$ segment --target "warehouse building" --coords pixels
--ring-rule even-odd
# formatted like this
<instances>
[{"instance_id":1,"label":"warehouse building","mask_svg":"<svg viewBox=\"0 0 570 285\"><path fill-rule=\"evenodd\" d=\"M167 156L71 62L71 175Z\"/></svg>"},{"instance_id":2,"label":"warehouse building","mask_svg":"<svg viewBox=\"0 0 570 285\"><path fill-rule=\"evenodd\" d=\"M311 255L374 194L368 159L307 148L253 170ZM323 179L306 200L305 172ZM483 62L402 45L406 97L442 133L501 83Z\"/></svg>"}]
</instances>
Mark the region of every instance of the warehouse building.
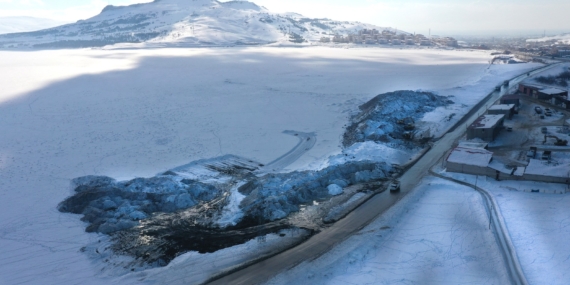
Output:
<instances>
[{"instance_id":1,"label":"warehouse building","mask_svg":"<svg viewBox=\"0 0 570 285\"><path fill-rule=\"evenodd\" d=\"M478 138L488 142L492 141L496 138L503 126L505 115L494 115L488 114L479 117L475 122L468 127L467 132L467 139L473 139Z\"/></svg>"}]
</instances>

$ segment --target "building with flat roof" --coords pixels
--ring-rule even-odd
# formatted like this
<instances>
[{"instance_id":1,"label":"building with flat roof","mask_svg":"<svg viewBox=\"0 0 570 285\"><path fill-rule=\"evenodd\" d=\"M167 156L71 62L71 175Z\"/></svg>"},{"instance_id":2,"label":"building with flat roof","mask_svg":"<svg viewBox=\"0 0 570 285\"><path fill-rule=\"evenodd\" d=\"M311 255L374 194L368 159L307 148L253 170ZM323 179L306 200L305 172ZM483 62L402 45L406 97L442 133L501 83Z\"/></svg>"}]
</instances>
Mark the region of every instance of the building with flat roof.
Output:
<instances>
[{"instance_id":1,"label":"building with flat roof","mask_svg":"<svg viewBox=\"0 0 570 285\"><path fill-rule=\"evenodd\" d=\"M493 141L499 133L503 126L505 115L497 115L488 114L481 116L470 125L467 130L467 139L473 139L477 138L481 139L485 141Z\"/></svg>"},{"instance_id":2,"label":"building with flat roof","mask_svg":"<svg viewBox=\"0 0 570 285\"><path fill-rule=\"evenodd\" d=\"M518 90L522 93L537 99L546 100L551 100L555 96L568 96L568 91L553 87L535 84L524 83L520 83Z\"/></svg>"},{"instance_id":3,"label":"building with flat roof","mask_svg":"<svg viewBox=\"0 0 570 285\"><path fill-rule=\"evenodd\" d=\"M501 115L499 114L505 115L506 119L511 119L513 116L515 112L515 105L513 104L498 104L500 105L495 105L491 106L488 110L488 114L495 115Z\"/></svg>"},{"instance_id":4,"label":"building with flat roof","mask_svg":"<svg viewBox=\"0 0 570 285\"><path fill-rule=\"evenodd\" d=\"M500 104L513 104L517 107L520 106L520 95L510 94L509 95L505 95L501 97L500 102Z\"/></svg>"},{"instance_id":5,"label":"building with flat roof","mask_svg":"<svg viewBox=\"0 0 570 285\"><path fill-rule=\"evenodd\" d=\"M493 153L487 150L482 148L478 148L464 147L459 146L453 149L447 158L446 163L446 167L447 171L452 172L472 174L479 175L487 175L488 171L488 166L492 159Z\"/></svg>"},{"instance_id":6,"label":"building with flat roof","mask_svg":"<svg viewBox=\"0 0 570 285\"><path fill-rule=\"evenodd\" d=\"M526 169L524 176L526 180L540 181L547 182L570 184L570 164L568 163L557 164L542 160L534 159L530 159L529 163Z\"/></svg>"}]
</instances>

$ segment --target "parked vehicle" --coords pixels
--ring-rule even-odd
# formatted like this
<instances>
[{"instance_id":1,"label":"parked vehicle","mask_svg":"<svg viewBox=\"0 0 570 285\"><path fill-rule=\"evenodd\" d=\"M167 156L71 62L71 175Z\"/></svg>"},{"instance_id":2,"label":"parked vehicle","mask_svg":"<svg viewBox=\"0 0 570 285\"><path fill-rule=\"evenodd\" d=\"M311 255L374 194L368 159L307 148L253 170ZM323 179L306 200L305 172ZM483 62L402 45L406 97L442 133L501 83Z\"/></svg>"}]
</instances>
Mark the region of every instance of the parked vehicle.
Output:
<instances>
[{"instance_id":1,"label":"parked vehicle","mask_svg":"<svg viewBox=\"0 0 570 285\"><path fill-rule=\"evenodd\" d=\"M530 147L529 151L527 153L527 157L530 158L534 158L536 157L537 147Z\"/></svg>"},{"instance_id":2,"label":"parked vehicle","mask_svg":"<svg viewBox=\"0 0 570 285\"><path fill-rule=\"evenodd\" d=\"M396 180L395 180L390 183L389 188L390 192L396 192L400 190L400 182Z\"/></svg>"},{"instance_id":3,"label":"parked vehicle","mask_svg":"<svg viewBox=\"0 0 570 285\"><path fill-rule=\"evenodd\" d=\"M506 129L508 132L512 132L513 130L513 128L511 127L506 127Z\"/></svg>"},{"instance_id":4,"label":"parked vehicle","mask_svg":"<svg viewBox=\"0 0 570 285\"><path fill-rule=\"evenodd\" d=\"M542 157L542 160L551 160L551 152L550 150L546 150L544 151L543 152L541 159Z\"/></svg>"},{"instance_id":5,"label":"parked vehicle","mask_svg":"<svg viewBox=\"0 0 570 285\"><path fill-rule=\"evenodd\" d=\"M548 132L548 131L547 127L543 127L542 126L541 131L543 134L547 134Z\"/></svg>"},{"instance_id":6,"label":"parked vehicle","mask_svg":"<svg viewBox=\"0 0 570 285\"><path fill-rule=\"evenodd\" d=\"M555 139L554 145L559 146L567 146L568 144L568 140L561 139L554 135L545 135L544 138L543 144L545 144L546 143L548 138L552 138Z\"/></svg>"},{"instance_id":7,"label":"parked vehicle","mask_svg":"<svg viewBox=\"0 0 570 285\"><path fill-rule=\"evenodd\" d=\"M538 106L537 106L534 108L536 113L538 114L542 114L542 108L541 108Z\"/></svg>"}]
</instances>

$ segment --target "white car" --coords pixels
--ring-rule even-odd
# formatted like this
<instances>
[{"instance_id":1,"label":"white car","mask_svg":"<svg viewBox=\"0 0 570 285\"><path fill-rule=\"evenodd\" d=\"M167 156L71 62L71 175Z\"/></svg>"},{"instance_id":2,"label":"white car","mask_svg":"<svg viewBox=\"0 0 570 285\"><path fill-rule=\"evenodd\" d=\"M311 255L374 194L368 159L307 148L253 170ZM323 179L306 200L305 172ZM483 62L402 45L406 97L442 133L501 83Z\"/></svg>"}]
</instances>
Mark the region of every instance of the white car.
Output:
<instances>
[{"instance_id":1,"label":"white car","mask_svg":"<svg viewBox=\"0 0 570 285\"><path fill-rule=\"evenodd\" d=\"M395 180L391 182L388 188L389 188L390 192L396 192L400 190L400 182L396 180Z\"/></svg>"}]
</instances>

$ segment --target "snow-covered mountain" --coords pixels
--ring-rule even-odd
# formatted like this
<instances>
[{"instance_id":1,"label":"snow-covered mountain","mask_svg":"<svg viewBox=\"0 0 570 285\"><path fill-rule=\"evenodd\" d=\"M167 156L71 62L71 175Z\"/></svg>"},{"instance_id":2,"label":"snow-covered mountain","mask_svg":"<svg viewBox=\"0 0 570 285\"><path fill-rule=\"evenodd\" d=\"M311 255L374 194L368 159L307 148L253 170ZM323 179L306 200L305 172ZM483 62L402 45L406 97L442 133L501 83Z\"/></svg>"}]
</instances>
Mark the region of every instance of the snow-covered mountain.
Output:
<instances>
[{"instance_id":1,"label":"snow-covered mountain","mask_svg":"<svg viewBox=\"0 0 570 285\"><path fill-rule=\"evenodd\" d=\"M565 33L563 34L559 34L561 35L542 37L544 38L530 39L526 41L528 42L540 42L553 41L565 44L570 44L570 33Z\"/></svg>"},{"instance_id":2,"label":"snow-covered mountain","mask_svg":"<svg viewBox=\"0 0 570 285\"><path fill-rule=\"evenodd\" d=\"M362 29L384 30L377 26L355 22L335 21L327 19L310 19L294 13L276 14L251 2L243 1L220 2L215 0L155 0L154 2L127 6L106 6L98 16L70 24L34 32L0 35L0 47L26 47L49 48L102 46L119 43L144 43L144 45L181 45L185 46L216 45L251 45L287 42L299 43L317 41L324 35L355 33Z\"/></svg>"}]
</instances>

